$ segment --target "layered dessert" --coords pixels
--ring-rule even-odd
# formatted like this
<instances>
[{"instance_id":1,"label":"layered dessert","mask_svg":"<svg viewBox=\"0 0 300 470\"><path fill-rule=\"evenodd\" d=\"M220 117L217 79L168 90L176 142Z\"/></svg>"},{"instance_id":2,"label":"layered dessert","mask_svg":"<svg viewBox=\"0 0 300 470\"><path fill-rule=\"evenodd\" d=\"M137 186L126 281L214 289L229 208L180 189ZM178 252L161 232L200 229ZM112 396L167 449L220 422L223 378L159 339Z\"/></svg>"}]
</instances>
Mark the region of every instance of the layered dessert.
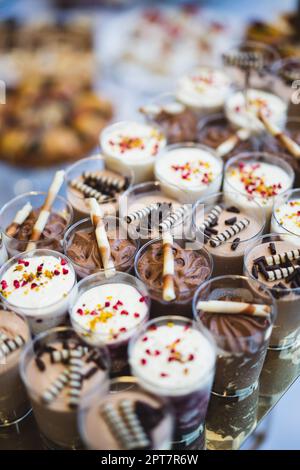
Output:
<instances>
[{"instance_id":1,"label":"layered dessert","mask_svg":"<svg viewBox=\"0 0 300 470\"><path fill-rule=\"evenodd\" d=\"M261 133L264 131L264 127L257 116L259 111L262 111L269 121L280 128L284 127L287 115L287 106L283 100L274 94L255 89L248 89L247 92L240 91L230 96L225 105L225 113L228 120L237 128L249 129L253 133Z\"/></svg>"},{"instance_id":2,"label":"layered dessert","mask_svg":"<svg viewBox=\"0 0 300 470\"><path fill-rule=\"evenodd\" d=\"M34 415L42 435L48 447L65 449L80 448L81 444L77 424L77 408L87 400L90 393L97 389L99 395L106 392L108 387L107 381L108 377L107 360L101 348L94 349L82 342L70 328L60 328L51 330L46 334L39 335L27 349L22 360L22 377L27 388L32 404Z\"/></svg>"},{"instance_id":3,"label":"layered dessert","mask_svg":"<svg viewBox=\"0 0 300 470\"><path fill-rule=\"evenodd\" d=\"M70 227L64 239L64 249L65 253L71 260L78 276L82 278L89 275L103 270L104 268L96 238L95 231L90 219L84 219ZM119 219L113 217L106 217L104 221L109 244L112 260L117 271L128 272L133 268L134 262L134 257L138 248L138 244L135 240L131 239L128 233L119 226Z\"/></svg>"},{"instance_id":4,"label":"layered dessert","mask_svg":"<svg viewBox=\"0 0 300 470\"><path fill-rule=\"evenodd\" d=\"M157 127L136 122L124 121L115 124L106 128L102 133L100 137L100 144L108 166L111 170L119 172L125 167L129 167L134 172L134 180L136 183L153 179L153 167L156 157L166 144L166 138Z\"/></svg>"},{"instance_id":5,"label":"layered dessert","mask_svg":"<svg viewBox=\"0 0 300 470\"><path fill-rule=\"evenodd\" d=\"M4 265L0 271L0 294L4 304L13 310L21 314L25 315L28 320L32 333L37 333L58 325L62 323L67 315L69 296L76 282L76 278L74 269L68 259L59 253L49 250L34 250L34 251L14 257Z\"/></svg>"},{"instance_id":6,"label":"layered dessert","mask_svg":"<svg viewBox=\"0 0 300 470\"><path fill-rule=\"evenodd\" d=\"M194 312L196 320L210 331L218 347L218 351L215 380L213 386L213 393L222 396L245 396L251 393L257 383L262 368L270 338L275 312L274 301L266 289L259 292L254 290L246 277L236 276L223 276L204 283L198 290L194 300Z\"/></svg>"},{"instance_id":7,"label":"layered dessert","mask_svg":"<svg viewBox=\"0 0 300 470\"><path fill-rule=\"evenodd\" d=\"M82 437L89 450L169 450L172 438L172 418L163 400L140 388L133 377L122 377L113 381L111 385L111 393L102 398L94 397L87 409L82 411L80 419Z\"/></svg>"},{"instance_id":8,"label":"layered dessert","mask_svg":"<svg viewBox=\"0 0 300 470\"><path fill-rule=\"evenodd\" d=\"M169 196L187 203L193 203L199 198L219 191L221 186L222 178L223 162L213 151L208 148L195 144L178 144L167 148L156 161L155 166L155 174L156 178L161 184L165 192Z\"/></svg>"},{"instance_id":9,"label":"layered dessert","mask_svg":"<svg viewBox=\"0 0 300 470\"><path fill-rule=\"evenodd\" d=\"M135 271L140 280L147 286L152 301L151 306L151 316L160 316L177 312L184 316L191 317L192 313L191 306L193 294L198 286L203 282L210 277L212 270L212 264L211 259L206 250L201 248L194 249L185 247L185 240L178 240L173 244L174 268L174 281L175 299L171 301L165 301L163 298L163 291L164 277L163 273L164 263L163 242L160 238L149 242L142 247L136 256L135 265Z\"/></svg>"},{"instance_id":10,"label":"layered dessert","mask_svg":"<svg viewBox=\"0 0 300 470\"><path fill-rule=\"evenodd\" d=\"M132 373L136 377L143 388L158 396L168 398L175 412L175 425L174 448L195 449L204 448L204 422L214 373L215 355L214 345L198 330L194 327L192 322L182 317L165 316L158 320L150 322L145 330L132 343L130 349L130 364Z\"/></svg>"},{"instance_id":11,"label":"layered dessert","mask_svg":"<svg viewBox=\"0 0 300 470\"><path fill-rule=\"evenodd\" d=\"M277 233L281 233L285 232L296 235L296 237L300 237L300 191L296 189L286 193L276 200L275 204L274 204L271 222L271 231ZM297 240L294 241L297 243Z\"/></svg>"},{"instance_id":12,"label":"layered dessert","mask_svg":"<svg viewBox=\"0 0 300 470\"><path fill-rule=\"evenodd\" d=\"M225 101L229 95L231 90L231 82L230 77L225 74L223 70L205 67L199 67L190 73L182 77L178 82L176 92L177 99L189 108L202 114L217 112L223 108Z\"/></svg>"},{"instance_id":13,"label":"layered dessert","mask_svg":"<svg viewBox=\"0 0 300 470\"><path fill-rule=\"evenodd\" d=\"M0 309L0 428L21 420L30 410L30 405L19 374L19 361L22 350L30 338L30 334L28 326L24 318L11 311Z\"/></svg>"},{"instance_id":14,"label":"layered dessert","mask_svg":"<svg viewBox=\"0 0 300 470\"><path fill-rule=\"evenodd\" d=\"M276 300L277 310L277 314L269 346L279 349L290 346L294 343L299 332L300 322L299 305L300 285L298 275L300 253L298 239L294 236L281 234L266 236L261 238L257 241L256 245L251 247L245 254L244 269L248 276L257 281L258 290L262 285L268 288Z\"/></svg>"},{"instance_id":15,"label":"layered dessert","mask_svg":"<svg viewBox=\"0 0 300 470\"><path fill-rule=\"evenodd\" d=\"M124 273L117 273L111 280L106 281L97 275L90 276L79 283L78 288L78 293L70 309L71 320L74 327L78 334L82 336L84 340L94 345L106 344L109 350L111 356L113 373L119 372L127 368L127 348L129 340L148 319L149 313L149 301L146 290L142 283L136 280L134 277Z\"/></svg>"}]
</instances>

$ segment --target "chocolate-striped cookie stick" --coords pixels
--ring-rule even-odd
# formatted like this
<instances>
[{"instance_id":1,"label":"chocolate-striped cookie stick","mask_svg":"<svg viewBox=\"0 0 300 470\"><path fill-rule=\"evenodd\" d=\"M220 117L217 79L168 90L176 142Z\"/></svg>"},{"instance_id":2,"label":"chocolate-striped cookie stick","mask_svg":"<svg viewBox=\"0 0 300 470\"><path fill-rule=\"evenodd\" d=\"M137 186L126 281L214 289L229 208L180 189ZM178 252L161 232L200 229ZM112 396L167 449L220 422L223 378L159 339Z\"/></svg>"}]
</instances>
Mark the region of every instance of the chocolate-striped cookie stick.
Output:
<instances>
[{"instance_id":1,"label":"chocolate-striped cookie stick","mask_svg":"<svg viewBox=\"0 0 300 470\"><path fill-rule=\"evenodd\" d=\"M66 368L65 370L61 372L51 385L50 385L48 389L43 392L42 396L42 400L47 404L49 404L55 400L64 387L68 384L70 375L70 371Z\"/></svg>"},{"instance_id":2,"label":"chocolate-striped cookie stick","mask_svg":"<svg viewBox=\"0 0 300 470\"><path fill-rule=\"evenodd\" d=\"M86 180L90 179L95 181L100 184L98 185L103 185L104 188L107 187L116 191L119 192L125 189L128 183L126 178L115 177L107 175L102 175L95 172L84 172L82 176Z\"/></svg>"},{"instance_id":3,"label":"chocolate-striped cookie stick","mask_svg":"<svg viewBox=\"0 0 300 470\"><path fill-rule=\"evenodd\" d=\"M264 317L268 317L271 312L271 308L269 305L257 304L253 304L242 302L229 301L215 300L211 300L207 301L199 301L197 304L197 310L202 310L208 313L233 314L240 314L254 316Z\"/></svg>"},{"instance_id":4,"label":"chocolate-striped cookie stick","mask_svg":"<svg viewBox=\"0 0 300 470\"><path fill-rule=\"evenodd\" d=\"M287 267L279 267L273 270L264 271L263 274L266 277L267 281L273 281L282 279L286 278L291 274L298 268L300 267L300 266L291 266Z\"/></svg>"},{"instance_id":5,"label":"chocolate-striped cookie stick","mask_svg":"<svg viewBox=\"0 0 300 470\"><path fill-rule=\"evenodd\" d=\"M239 233L243 230L250 224L250 220L245 218L238 221L223 232L217 235L209 241L210 245L213 247L217 247Z\"/></svg>"},{"instance_id":6,"label":"chocolate-striped cookie stick","mask_svg":"<svg viewBox=\"0 0 300 470\"><path fill-rule=\"evenodd\" d=\"M188 210L188 208L186 205L182 205L177 209L169 214L159 225L159 229L160 233L164 232L165 231L170 230L175 223L183 219L186 214Z\"/></svg>"},{"instance_id":7,"label":"chocolate-striped cookie stick","mask_svg":"<svg viewBox=\"0 0 300 470\"><path fill-rule=\"evenodd\" d=\"M199 225L200 230L204 230L210 226L216 219L220 215L222 211L222 207L218 205L215 205L207 215L205 218L204 222Z\"/></svg>"},{"instance_id":8,"label":"chocolate-striped cookie stick","mask_svg":"<svg viewBox=\"0 0 300 470\"><path fill-rule=\"evenodd\" d=\"M270 266L272 265L281 264L285 263L287 260L291 261L295 260L300 257L300 249L294 249L296 250L291 250L286 252L280 253L266 257L265 260L266 264Z\"/></svg>"},{"instance_id":9,"label":"chocolate-striped cookie stick","mask_svg":"<svg viewBox=\"0 0 300 470\"><path fill-rule=\"evenodd\" d=\"M132 444L132 448L146 448L150 446L150 442L135 412L134 405L133 401L129 400L123 400L120 404L120 409L129 427L131 432L134 437Z\"/></svg>"},{"instance_id":10,"label":"chocolate-striped cookie stick","mask_svg":"<svg viewBox=\"0 0 300 470\"><path fill-rule=\"evenodd\" d=\"M1 339L0 346L0 358L4 356L4 357L7 356L13 352L17 349L21 348L24 344L25 342L23 337L19 335L18 335L13 338L9 338L5 335L3 335L4 339Z\"/></svg>"},{"instance_id":11,"label":"chocolate-striped cookie stick","mask_svg":"<svg viewBox=\"0 0 300 470\"><path fill-rule=\"evenodd\" d=\"M79 191L87 198L95 198L99 203L103 203L107 202L111 200L111 196L104 194L103 194L97 190L79 180L72 180L70 184L71 187L78 190Z\"/></svg>"},{"instance_id":12,"label":"chocolate-striped cookie stick","mask_svg":"<svg viewBox=\"0 0 300 470\"><path fill-rule=\"evenodd\" d=\"M136 221L139 221L146 217L150 215L152 211L159 210L159 209L161 205L160 203L153 203L148 206L144 207L125 216L125 220L126 220L128 224L130 224Z\"/></svg>"},{"instance_id":13,"label":"chocolate-striped cookie stick","mask_svg":"<svg viewBox=\"0 0 300 470\"><path fill-rule=\"evenodd\" d=\"M69 379L69 385L70 389L68 394L69 396L69 408L77 408L78 404L79 404L81 392L83 376L82 377L83 361L78 358L70 358Z\"/></svg>"},{"instance_id":14,"label":"chocolate-striped cookie stick","mask_svg":"<svg viewBox=\"0 0 300 470\"><path fill-rule=\"evenodd\" d=\"M172 247L173 249L173 237L169 231L163 233L162 239L163 247L163 300L168 301L173 301L176 297L174 284L174 280L175 266L173 252Z\"/></svg>"},{"instance_id":15,"label":"chocolate-striped cookie stick","mask_svg":"<svg viewBox=\"0 0 300 470\"><path fill-rule=\"evenodd\" d=\"M131 449L134 438L128 427L117 410L112 403L105 403L102 409L102 413L113 434L122 447L126 450Z\"/></svg>"},{"instance_id":16,"label":"chocolate-striped cookie stick","mask_svg":"<svg viewBox=\"0 0 300 470\"><path fill-rule=\"evenodd\" d=\"M8 228L7 227L6 233L8 236L13 237L16 233L18 229L26 220L30 214L32 210L32 205L28 202L17 212L13 221Z\"/></svg>"}]
</instances>

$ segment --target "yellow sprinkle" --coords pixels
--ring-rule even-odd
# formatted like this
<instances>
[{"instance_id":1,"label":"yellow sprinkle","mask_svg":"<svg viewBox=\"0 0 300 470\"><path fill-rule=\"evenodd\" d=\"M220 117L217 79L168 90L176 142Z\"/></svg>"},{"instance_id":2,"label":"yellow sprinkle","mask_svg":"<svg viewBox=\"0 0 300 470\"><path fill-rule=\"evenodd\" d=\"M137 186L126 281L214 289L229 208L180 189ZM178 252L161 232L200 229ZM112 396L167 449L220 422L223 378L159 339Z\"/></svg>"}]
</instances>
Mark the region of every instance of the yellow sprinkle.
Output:
<instances>
[{"instance_id":1,"label":"yellow sprinkle","mask_svg":"<svg viewBox=\"0 0 300 470\"><path fill-rule=\"evenodd\" d=\"M174 323L172 322L168 322L167 325L169 327L173 327L174 325Z\"/></svg>"}]
</instances>

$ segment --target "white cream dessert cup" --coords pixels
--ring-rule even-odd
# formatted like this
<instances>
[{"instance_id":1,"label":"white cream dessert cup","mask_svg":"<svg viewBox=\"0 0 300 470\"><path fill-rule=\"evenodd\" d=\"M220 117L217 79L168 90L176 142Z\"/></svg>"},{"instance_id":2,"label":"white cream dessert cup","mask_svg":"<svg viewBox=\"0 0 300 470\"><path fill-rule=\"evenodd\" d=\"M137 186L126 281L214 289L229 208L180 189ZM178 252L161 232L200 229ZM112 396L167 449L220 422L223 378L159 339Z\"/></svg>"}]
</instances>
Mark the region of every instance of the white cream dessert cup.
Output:
<instances>
[{"instance_id":1,"label":"white cream dessert cup","mask_svg":"<svg viewBox=\"0 0 300 470\"><path fill-rule=\"evenodd\" d=\"M289 190L283 193L275 199L272 213L271 224L271 232L278 233L287 233L295 236L295 243L300 243L300 189L292 189L294 190Z\"/></svg>"}]
</instances>

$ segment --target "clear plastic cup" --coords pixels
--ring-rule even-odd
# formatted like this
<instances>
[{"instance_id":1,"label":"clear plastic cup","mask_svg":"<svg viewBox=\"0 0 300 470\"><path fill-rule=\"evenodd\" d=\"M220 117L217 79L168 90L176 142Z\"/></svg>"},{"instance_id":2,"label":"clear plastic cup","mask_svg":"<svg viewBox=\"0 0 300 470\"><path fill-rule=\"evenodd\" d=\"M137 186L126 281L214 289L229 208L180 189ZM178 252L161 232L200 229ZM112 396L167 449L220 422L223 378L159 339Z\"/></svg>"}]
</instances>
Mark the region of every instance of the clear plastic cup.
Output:
<instances>
[{"instance_id":1,"label":"clear plastic cup","mask_svg":"<svg viewBox=\"0 0 300 470\"><path fill-rule=\"evenodd\" d=\"M274 204L272 213L271 226L271 232L280 233L287 233L295 236L295 243L300 240L300 226L299 222L300 218L299 216L300 212L300 189L295 189L293 190L289 190L284 193L276 198Z\"/></svg>"}]
</instances>

